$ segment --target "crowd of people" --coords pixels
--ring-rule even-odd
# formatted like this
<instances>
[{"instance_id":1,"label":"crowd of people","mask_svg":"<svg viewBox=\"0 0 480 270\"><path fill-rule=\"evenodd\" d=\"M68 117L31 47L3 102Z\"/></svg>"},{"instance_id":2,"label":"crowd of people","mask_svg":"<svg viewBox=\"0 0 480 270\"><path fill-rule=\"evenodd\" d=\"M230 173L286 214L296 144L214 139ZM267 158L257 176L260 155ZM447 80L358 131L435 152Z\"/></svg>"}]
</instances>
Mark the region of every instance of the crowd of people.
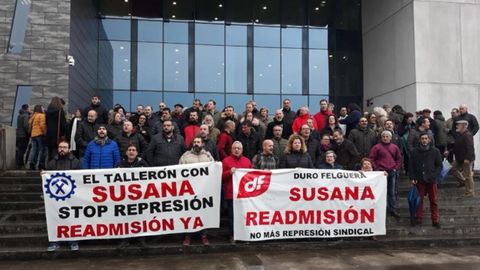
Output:
<instances>
[{"instance_id":1,"label":"crowd of people","mask_svg":"<svg viewBox=\"0 0 480 270\"><path fill-rule=\"evenodd\" d=\"M421 224L423 217L423 198L428 192L431 208L432 226L440 228L436 178L442 168L443 158L450 162L459 187L466 187L465 196L474 196L473 169L474 153L473 136L480 130L476 117L468 112L468 107L464 104L452 109L450 118L446 120L441 111L433 111L433 119L429 108L411 114L398 105L377 107L371 113L362 111L358 105L353 103L339 109L337 115L334 105L321 99L318 112L311 112L307 106L301 106L296 110L289 99L283 100L283 106L275 111L272 119L266 107L257 108L255 100L247 101L244 109L237 111L230 105L218 111L214 100L209 100L203 105L199 99L193 100L192 106L187 108L180 104L175 104L171 107L160 101L157 112L149 105L137 105L135 112L128 112L119 103L110 109L103 107L100 96L94 95L89 105L76 111L68 120L63 107L65 103L60 97L53 97L46 110L40 105L35 105L32 113L27 105L23 105L17 121L17 164L18 168L62 170L83 168L88 169L128 167L163 166L220 160L223 164L222 180L224 198L230 222L233 218L232 187L232 175L237 168L252 168L266 170L281 168L305 168L383 171L387 177L387 212L396 219L400 217L397 209L398 181L401 172L408 176L412 184L417 186L421 197L421 203L415 218L411 219L412 227ZM203 232L201 236L203 245L209 245L207 235ZM186 234L183 245L190 245L190 236ZM234 230L230 223L230 234Z\"/></svg>"}]
</instances>

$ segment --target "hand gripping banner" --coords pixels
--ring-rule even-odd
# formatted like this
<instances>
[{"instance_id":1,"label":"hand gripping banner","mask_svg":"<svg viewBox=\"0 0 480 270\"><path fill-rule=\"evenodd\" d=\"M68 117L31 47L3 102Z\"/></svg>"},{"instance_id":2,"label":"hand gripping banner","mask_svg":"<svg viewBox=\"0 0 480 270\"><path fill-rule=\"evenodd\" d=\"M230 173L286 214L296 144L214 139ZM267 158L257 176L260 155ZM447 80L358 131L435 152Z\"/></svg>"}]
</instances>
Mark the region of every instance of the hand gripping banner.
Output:
<instances>
[{"instance_id":1,"label":"hand gripping banner","mask_svg":"<svg viewBox=\"0 0 480 270\"><path fill-rule=\"evenodd\" d=\"M298 168L264 171L245 169L237 169L233 176L234 198L234 239L244 241L255 241L292 238L318 238L371 236L385 234L387 180L383 172L365 172L338 170L325 170L303 169Z\"/></svg>"},{"instance_id":2,"label":"hand gripping banner","mask_svg":"<svg viewBox=\"0 0 480 270\"><path fill-rule=\"evenodd\" d=\"M127 168L90 170L52 171L46 171L42 172L43 188L49 241L69 241L74 240L119 238L193 232L209 228L218 228L220 223L219 213L220 209L221 175L222 167L221 163L200 163L194 164L159 167Z\"/></svg>"}]
</instances>

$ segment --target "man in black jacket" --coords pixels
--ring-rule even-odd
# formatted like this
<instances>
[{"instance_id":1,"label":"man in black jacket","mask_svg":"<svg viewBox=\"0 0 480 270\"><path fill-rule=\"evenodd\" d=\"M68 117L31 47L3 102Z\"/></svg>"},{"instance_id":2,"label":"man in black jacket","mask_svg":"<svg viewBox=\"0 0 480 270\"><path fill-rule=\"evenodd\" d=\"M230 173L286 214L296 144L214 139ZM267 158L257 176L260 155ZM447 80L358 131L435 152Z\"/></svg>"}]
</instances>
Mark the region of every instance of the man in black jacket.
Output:
<instances>
[{"instance_id":1,"label":"man in black jacket","mask_svg":"<svg viewBox=\"0 0 480 270\"><path fill-rule=\"evenodd\" d=\"M97 116L97 112L93 109L88 112L86 121L79 122L75 136L75 140L80 158L82 158L84 154L86 148L89 142L95 138L98 129Z\"/></svg>"},{"instance_id":2,"label":"man in black jacket","mask_svg":"<svg viewBox=\"0 0 480 270\"><path fill-rule=\"evenodd\" d=\"M138 156L139 153L136 146L132 144L130 145L129 145L125 153L120 153L125 156L120 163L118 167L121 168L127 168L144 167L148 167L148 164L145 160Z\"/></svg>"},{"instance_id":3,"label":"man in black jacket","mask_svg":"<svg viewBox=\"0 0 480 270\"><path fill-rule=\"evenodd\" d=\"M126 157L127 149L129 145L134 145L138 152L140 157L144 157L148 145L142 135L141 135L134 130L132 122L126 120L123 124L123 130L120 135L114 138L118 145L121 157L124 158Z\"/></svg>"},{"instance_id":4,"label":"man in black jacket","mask_svg":"<svg viewBox=\"0 0 480 270\"><path fill-rule=\"evenodd\" d=\"M281 126L282 128L282 138L287 139L288 139L291 134L293 133L292 129L292 125L285 122L284 115L282 109L278 109L277 111L276 109L275 115L273 121L268 124L265 136L265 139L272 139L274 136L273 132L273 128L276 126Z\"/></svg>"},{"instance_id":5,"label":"man in black jacket","mask_svg":"<svg viewBox=\"0 0 480 270\"><path fill-rule=\"evenodd\" d=\"M459 182L458 187L466 186L465 196L474 196L473 168L472 169L475 158L475 152L474 148L473 135L468 129L469 124L467 120L460 120L456 122L457 126L456 131L457 135L452 149L446 152L448 155L448 160L453 163L451 168L452 174L456 177Z\"/></svg>"},{"instance_id":6,"label":"man in black jacket","mask_svg":"<svg viewBox=\"0 0 480 270\"><path fill-rule=\"evenodd\" d=\"M472 135L473 136L475 136L479 129L479 125L476 117L468 112L468 108L466 104L463 104L459 106L459 113L460 113L454 120L453 127L456 127L456 125L460 120L464 120L468 122L468 126L467 124L468 129Z\"/></svg>"},{"instance_id":7,"label":"man in black jacket","mask_svg":"<svg viewBox=\"0 0 480 270\"><path fill-rule=\"evenodd\" d=\"M430 136L424 132L420 134L419 143L411 153L410 169L408 171L410 180L412 184L417 186L420 198L420 203L417 209L415 219L411 219L411 225L413 226L421 224L423 219L423 200L426 193L428 193L430 203L432 226L440 229L438 202L438 194L436 178L442 168L442 158L439 150L430 144Z\"/></svg>"},{"instance_id":8,"label":"man in black jacket","mask_svg":"<svg viewBox=\"0 0 480 270\"><path fill-rule=\"evenodd\" d=\"M153 166L163 166L174 165L178 164L179 160L181 156L185 151L184 140L182 136L174 133L174 129L172 121L164 121L163 126L163 132L155 135L152 138L146 153L147 162Z\"/></svg>"},{"instance_id":9,"label":"man in black jacket","mask_svg":"<svg viewBox=\"0 0 480 270\"><path fill-rule=\"evenodd\" d=\"M344 138L344 136L341 130L336 130L333 134L334 139L335 143L332 143L332 149L337 155L337 163L343 166L344 169L351 170L355 169L355 165L359 160L360 155L357 150L354 144L349 140Z\"/></svg>"},{"instance_id":10,"label":"man in black jacket","mask_svg":"<svg viewBox=\"0 0 480 270\"><path fill-rule=\"evenodd\" d=\"M307 152L308 152L315 167L315 168L319 168L320 163L324 161L320 161L321 157L321 155L319 141L312 137L311 135L311 131L310 127L306 124L305 124L301 126L300 133L301 136L304 140L307 147Z\"/></svg>"},{"instance_id":11,"label":"man in black jacket","mask_svg":"<svg viewBox=\"0 0 480 270\"><path fill-rule=\"evenodd\" d=\"M22 169L25 164L24 160L24 156L28 146L29 138L30 140L29 121L30 114L29 111L29 104L23 104L17 118L16 141L16 163L17 169Z\"/></svg>"},{"instance_id":12,"label":"man in black jacket","mask_svg":"<svg viewBox=\"0 0 480 270\"><path fill-rule=\"evenodd\" d=\"M201 138L203 142L203 148L211 154L215 161L220 161L220 159L218 151L216 145L216 143L209 138L209 126L204 124L200 126L200 128L198 134Z\"/></svg>"},{"instance_id":13,"label":"man in black jacket","mask_svg":"<svg viewBox=\"0 0 480 270\"><path fill-rule=\"evenodd\" d=\"M241 142L243 146L243 156L247 157L250 161L251 161L256 154L260 151L261 147L261 139L260 137L255 131L252 127L252 123L248 120L245 120L241 125L241 131L238 136L237 140Z\"/></svg>"},{"instance_id":14,"label":"man in black jacket","mask_svg":"<svg viewBox=\"0 0 480 270\"><path fill-rule=\"evenodd\" d=\"M106 124L108 123L109 115L108 110L104 108L101 104L100 96L98 95L93 95L91 99L91 104L83 110L83 119L87 118L87 115L90 110L95 110L98 116L97 123L102 124Z\"/></svg>"},{"instance_id":15,"label":"man in black jacket","mask_svg":"<svg viewBox=\"0 0 480 270\"><path fill-rule=\"evenodd\" d=\"M83 169L82 162L78 159L70 152L69 148L69 144L67 141L63 141L58 144L57 153L47 164L46 169L49 170L57 170L59 171ZM50 252L58 250L60 247L58 242L49 242L48 251ZM71 251L76 251L80 249L77 241L70 241L69 243Z\"/></svg>"},{"instance_id":16,"label":"man in black jacket","mask_svg":"<svg viewBox=\"0 0 480 270\"><path fill-rule=\"evenodd\" d=\"M291 102L290 99L285 99L284 98L283 103L282 111L284 115L284 123L291 126L292 125L294 120L296 117L296 112L292 110L291 106Z\"/></svg>"}]
</instances>

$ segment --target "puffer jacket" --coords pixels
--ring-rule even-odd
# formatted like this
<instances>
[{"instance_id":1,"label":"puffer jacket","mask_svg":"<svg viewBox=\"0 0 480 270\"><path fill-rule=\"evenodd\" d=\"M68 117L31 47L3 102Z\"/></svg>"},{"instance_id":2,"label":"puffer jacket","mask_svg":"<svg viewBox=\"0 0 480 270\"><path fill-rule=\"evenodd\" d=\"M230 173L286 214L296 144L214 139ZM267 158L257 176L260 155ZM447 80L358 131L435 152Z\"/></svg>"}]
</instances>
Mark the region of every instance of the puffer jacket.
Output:
<instances>
[{"instance_id":1,"label":"puffer jacket","mask_svg":"<svg viewBox=\"0 0 480 270\"><path fill-rule=\"evenodd\" d=\"M146 158L148 163L153 166L163 166L174 165L178 164L180 158L185 151L184 138L180 135L173 135L169 142L163 133L159 133L152 137L151 141L148 148L146 152Z\"/></svg>"},{"instance_id":2,"label":"puffer jacket","mask_svg":"<svg viewBox=\"0 0 480 270\"><path fill-rule=\"evenodd\" d=\"M98 140L94 139L87 146L83 160L83 168L87 169L114 168L118 164L120 160L120 156L118 146L116 142L106 137L105 143L101 144Z\"/></svg>"},{"instance_id":3,"label":"puffer jacket","mask_svg":"<svg viewBox=\"0 0 480 270\"><path fill-rule=\"evenodd\" d=\"M192 151L188 151L186 152L180 157L179 164L189 164L205 162L213 162L214 160L210 153L206 150L202 149L200 153L196 154Z\"/></svg>"},{"instance_id":4,"label":"puffer jacket","mask_svg":"<svg viewBox=\"0 0 480 270\"><path fill-rule=\"evenodd\" d=\"M29 121L29 125L31 126L31 137L45 136L47 131L46 122L46 117L44 113L39 113L35 112L32 116Z\"/></svg>"},{"instance_id":5,"label":"puffer jacket","mask_svg":"<svg viewBox=\"0 0 480 270\"><path fill-rule=\"evenodd\" d=\"M313 168L313 163L310 156L307 152L303 153L299 152L292 152L289 154L285 154L280 160L279 168Z\"/></svg>"},{"instance_id":6,"label":"puffer jacket","mask_svg":"<svg viewBox=\"0 0 480 270\"><path fill-rule=\"evenodd\" d=\"M438 147L445 147L447 144L447 138L448 130L445 126L445 120L443 116L444 115L435 115L434 118L437 128L437 132L435 135L435 145Z\"/></svg>"},{"instance_id":7,"label":"puffer jacket","mask_svg":"<svg viewBox=\"0 0 480 270\"><path fill-rule=\"evenodd\" d=\"M414 179L421 182L430 183L436 183L436 177L440 172L442 168L442 160L440 152L438 149L430 145L423 147L420 145L415 147L411 154L409 165L410 169L408 170L409 178Z\"/></svg>"}]
</instances>

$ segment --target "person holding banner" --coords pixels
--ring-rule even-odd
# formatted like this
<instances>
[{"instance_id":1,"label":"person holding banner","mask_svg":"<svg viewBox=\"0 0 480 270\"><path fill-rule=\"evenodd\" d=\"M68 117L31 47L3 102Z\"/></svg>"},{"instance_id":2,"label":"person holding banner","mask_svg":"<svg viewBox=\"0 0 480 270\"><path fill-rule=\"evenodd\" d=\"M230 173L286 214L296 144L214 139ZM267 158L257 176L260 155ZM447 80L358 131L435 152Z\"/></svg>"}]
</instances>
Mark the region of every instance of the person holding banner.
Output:
<instances>
[{"instance_id":1,"label":"person holding banner","mask_svg":"<svg viewBox=\"0 0 480 270\"><path fill-rule=\"evenodd\" d=\"M83 159L83 168L86 169L114 168L120 160L120 155L118 146L116 142L107 136L107 129L105 124L99 124L97 131L97 136L95 139L88 143Z\"/></svg>"},{"instance_id":2,"label":"person holding banner","mask_svg":"<svg viewBox=\"0 0 480 270\"><path fill-rule=\"evenodd\" d=\"M46 169L49 170L58 170L62 171L67 170L77 170L82 169L82 165L81 161L76 158L70 151L69 146L69 142L63 141L58 144L57 153L47 164ZM58 242L49 242L48 249L46 250L50 252L58 250L60 246ZM78 241L70 241L69 243L71 251L78 251L79 249Z\"/></svg>"},{"instance_id":3,"label":"person holding banner","mask_svg":"<svg viewBox=\"0 0 480 270\"><path fill-rule=\"evenodd\" d=\"M265 170L269 170L278 168L279 161L278 157L274 155L273 151L274 147L273 141L268 139L262 143L262 149L263 149L261 153L259 153L253 157L252 162L255 169Z\"/></svg>"},{"instance_id":4,"label":"person holding banner","mask_svg":"<svg viewBox=\"0 0 480 270\"><path fill-rule=\"evenodd\" d=\"M419 139L420 143L414 149L411 154L411 159L409 172L409 176L412 185L417 185L420 198L420 203L416 212L416 220L413 220L411 225L413 226L422 224L423 214L423 202L425 194L428 193L430 203L432 226L439 229L441 228L439 221L438 194L436 179L442 168L442 158L439 150L431 144L429 133L424 132L420 134Z\"/></svg>"},{"instance_id":5,"label":"person holding banner","mask_svg":"<svg viewBox=\"0 0 480 270\"><path fill-rule=\"evenodd\" d=\"M203 141L201 137L197 135L191 142L191 150L184 153L179 160L179 164L189 164L205 162L212 162L215 160L210 153L204 149L204 145ZM207 237L206 230L200 231L202 243L205 247L209 245L209 241ZM190 246L191 242L191 234L186 234L184 237L183 246Z\"/></svg>"},{"instance_id":6,"label":"person holding banner","mask_svg":"<svg viewBox=\"0 0 480 270\"><path fill-rule=\"evenodd\" d=\"M229 226L230 240L233 244L233 189L232 176L237 168L252 168L252 164L250 160L242 155L243 151L243 146L241 142L235 140L231 147L231 155L225 158L222 162L223 167L222 172L222 183L224 191L224 198L227 203Z\"/></svg>"},{"instance_id":7,"label":"person holding banner","mask_svg":"<svg viewBox=\"0 0 480 270\"><path fill-rule=\"evenodd\" d=\"M343 166L346 170L350 170L354 169L356 163L359 159L360 155L357 150L356 146L349 140L344 138L344 136L341 130L335 130L333 134L334 140L335 141L332 145L332 150L334 150L337 155L337 163Z\"/></svg>"},{"instance_id":8,"label":"person holding banner","mask_svg":"<svg viewBox=\"0 0 480 270\"><path fill-rule=\"evenodd\" d=\"M138 156L138 152L137 147L135 144L129 144L126 150L125 156L119 164L118 168L125 168L144 167L148 167L148 163L145 160Z\"/></svg>"},{"instance_id":9,"label":"person holding banner","mask_svg":"<svg viewBox=\"0 0 480 270\"><path fill-rule=\"evenodd\" d=\"M287 146L285 150L285 155L280 161L279 168L313 168L313 163L311 157L307 151L307 147L303 139L300 135L294 134L289 137Z\"/></svg>"},{"instance_id":10,"label":"person holding banner","mask_svg":"<svg viewBox=\"0 0 480 270\"><path fill-rule=\"evenodd\" d=\"M344 168L340 165L336 163L336 155L334 151L330 150L328 150L325 154L325 160L324 162L320 164L319 168L322 169L338 169L340 170Z\"/></svg>"}]
</instances>

